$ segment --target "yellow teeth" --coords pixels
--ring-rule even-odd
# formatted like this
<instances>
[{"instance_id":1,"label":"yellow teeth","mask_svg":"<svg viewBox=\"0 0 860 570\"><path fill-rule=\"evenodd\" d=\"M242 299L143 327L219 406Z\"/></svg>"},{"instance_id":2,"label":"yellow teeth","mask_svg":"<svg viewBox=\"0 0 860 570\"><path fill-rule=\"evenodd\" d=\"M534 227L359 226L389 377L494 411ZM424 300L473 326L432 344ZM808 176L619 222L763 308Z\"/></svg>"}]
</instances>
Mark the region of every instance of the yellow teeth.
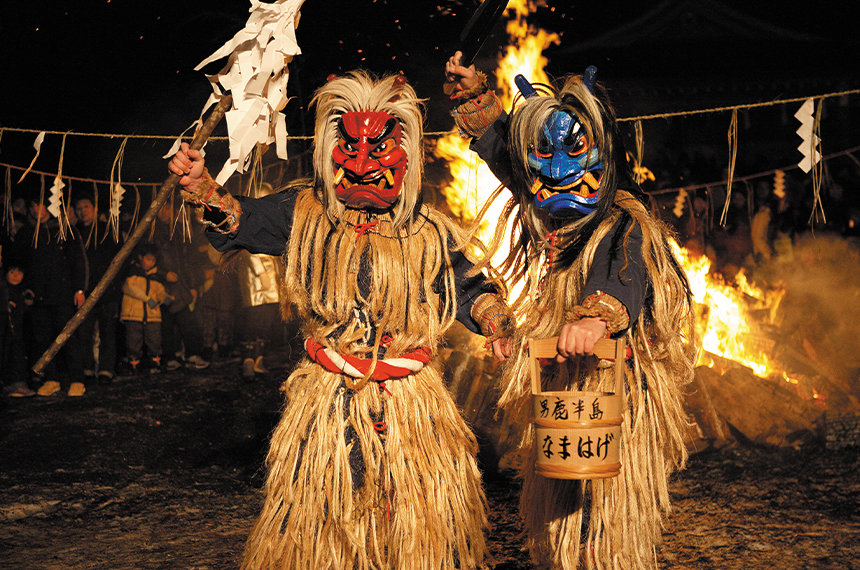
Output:
<instances>
[{"instance_id":1,"label":"yellow teeth","mask_svg":"<svg viewBox=\"0 0 860 570\"><path fill-rule=\"evenodd\" d=\"M599 187L599 179L594 176L591 172L586 172L584 178L584 182L593 190L597 190Z\"/></svg>"},{"instance_id":2,"label":"yellow teeth","mask_svg":"<svg viewBox=\"0 0 860 570\"><path fill-rule=\"evenodd\" d=\"M348 188L356 184L373 185L382 190L385 186L386 182L393 187L395 182L393 172L389 169L388 169L379 174L379 178L376 183L366 180L353 183L346 177L344 168L339 168L335 174L333 182L335 186L336 186L342 183L344 188Z\"/></svg>"}]
</instances>

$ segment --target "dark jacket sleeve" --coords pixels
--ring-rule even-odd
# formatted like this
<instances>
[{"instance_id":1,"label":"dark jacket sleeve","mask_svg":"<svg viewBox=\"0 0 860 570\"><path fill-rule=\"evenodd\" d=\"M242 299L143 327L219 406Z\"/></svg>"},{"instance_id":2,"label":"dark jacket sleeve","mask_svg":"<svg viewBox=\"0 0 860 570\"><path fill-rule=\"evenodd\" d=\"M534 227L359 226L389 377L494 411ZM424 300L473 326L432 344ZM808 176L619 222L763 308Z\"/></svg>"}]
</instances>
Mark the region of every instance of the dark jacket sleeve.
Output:
<instances>
[{"instance_id":1,"label":"dark jacket sleeve","mask_svg":"<svg viewBox=\"0 0 860 570\"><path fill-rule=\"evenodd\" d=\"M71 264L72 280L72 286L75 291L81 291L88 294L98 281L102 274L96 275L94 269L90 263L88 258L83 240L77 230L73 229L67 241L67 249Z\"/></svg>"},{"instance_id":2,"label":"dark jacket sleeve","mask_svg":"<svg viewBox=\"0 0 860 570\"><path fill-rule=\"evenodd\" d=\"M207 237L214 248L221 252L233 249L245 249L252 253L259 253L278 256L283 253L290 234L297 195L294 191L286 191L255 199L238 195L236 199L241 203L242 211L237 231L231 234L225 234L209 229L205 230Z\"/></svg>"},{"instance_id":3,"label":"dark jacket sleeve","mask_svg":"<svg viewBox=\"0 0 860 570\"><path fill-rule=\"evenodd\" d=\"M468 329L477 334L482 334L478 325L472 318L471 313L472 305L477 297L484 293L498 293L496 287L488 281L485 275L481 273L470 277L465 276L474 266L461 251L451 251L450 256L453 268L457 298L457 313L456 318Z\"/></svg>"},{"instance_id":4,"label":"dark jacket sleeve","mask_svg":"<svg viewBox=\"0 0 860 570\"><path fill-rule=\"evenodd\" d=\"M637 319L649 286L648 278L642 254L642 230L637 223L633 228L624 247L624 235L629 225L620 230L618 225L612 228L597 246L591 268L588 275L583 293L583 299L599 291L610 295L620 301L626 307L630 323Z\"/></svg>"},{"instance_id":5,"label":"dark jacket sleeve","mask_svg":"<svg viewBox=\"0 0 860 570\"><path fill-rule=\"evenodd\" d=\"M504 112L500 115L480 138L471 140L470 148L478 154L481 159L485 161L498 180L508 188L512 179L512 169L509 152L507 145L508 115Z\"/></svg>"}]
</instances>

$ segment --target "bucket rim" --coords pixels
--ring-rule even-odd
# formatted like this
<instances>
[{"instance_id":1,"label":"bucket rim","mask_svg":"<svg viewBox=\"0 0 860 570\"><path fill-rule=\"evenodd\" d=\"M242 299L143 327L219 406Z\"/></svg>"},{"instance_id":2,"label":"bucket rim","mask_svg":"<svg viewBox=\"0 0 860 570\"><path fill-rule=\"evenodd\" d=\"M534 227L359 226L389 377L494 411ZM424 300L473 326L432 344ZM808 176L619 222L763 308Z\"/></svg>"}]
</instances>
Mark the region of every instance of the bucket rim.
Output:
<instances>
[{"instance_id":1,"label":"bucket rim","mask_svg":"<svg viewBox=\"0 0 860 570\"><path fill-rule=\"evenodd\" d=\"M532 396L536 397L545 396L553 396L575 394L580 394L601 397L610 397L619 396L621 395L615 392L597 391L543 391L539 392L533 392Z\"/></svg>"}]
</instances>

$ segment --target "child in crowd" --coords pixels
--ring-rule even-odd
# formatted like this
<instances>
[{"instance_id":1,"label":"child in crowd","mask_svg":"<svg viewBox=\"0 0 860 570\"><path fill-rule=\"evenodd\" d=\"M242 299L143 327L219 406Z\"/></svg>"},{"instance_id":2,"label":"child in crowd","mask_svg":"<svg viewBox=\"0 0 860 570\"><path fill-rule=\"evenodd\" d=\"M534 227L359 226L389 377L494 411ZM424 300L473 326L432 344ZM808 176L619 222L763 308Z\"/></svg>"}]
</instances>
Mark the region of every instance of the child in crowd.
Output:
<instances>
[{"instance_id":1,"label":"child in crowd","mask_svg":"<svg viewBox=\"0 0 860 570\"><path fill-rule=\"evenodd\" d=\"M158 267L157 248L149 243L140 247L137 257L137 264L132 267L122 287L123 294L120 317L125 326L128 364L125 371L134 374L140 369L144 344L147 350L148 361L145 367L149 369L160 369L162 344L161 333L161 305L170 303L171 299L167 293L165 285L165 277L159 273Z\"/></svg>"},{"instance_id":2,"label":"child in crowd","mask_svg":"<svg viewBox=\"0 0 860 570\"><path fill-rule=\"evenodd\" d=\"M27 366L23 328L25 309L32 304L32 292L27 291L22 284L24 276L23 270L16 264L10 264L5 273L5 281L0 288L0 299L3 309L0 325L0 366L7 395L11 397L30 397L36 394L28 385L27 378Z\"/></svg>"}]
</instances>

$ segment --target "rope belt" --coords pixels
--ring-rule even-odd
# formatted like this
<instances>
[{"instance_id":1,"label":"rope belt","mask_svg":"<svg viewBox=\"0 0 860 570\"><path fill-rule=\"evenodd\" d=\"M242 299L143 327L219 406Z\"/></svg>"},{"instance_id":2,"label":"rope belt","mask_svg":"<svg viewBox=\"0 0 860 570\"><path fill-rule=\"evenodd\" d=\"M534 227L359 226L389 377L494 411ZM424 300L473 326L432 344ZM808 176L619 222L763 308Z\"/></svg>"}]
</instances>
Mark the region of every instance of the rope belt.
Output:
<instances>
[{"instance_id":1,"label":"rope belt","mask_svg":"<svg viewBox=\"0 0 860 570\"><path fill-rule=\"evenodd\" d=\"M345 374L355 378L365 378L373 363L372 359L339 354L339 353L318 343L313 338L306 338L305 347L310 359L332 372ZM420 347L397 358L377 360L369 379L378 382L382 382L386 380L403 378L419 371L429 362L431 355L430 347Z\"/></svg>"}]
</instances>

